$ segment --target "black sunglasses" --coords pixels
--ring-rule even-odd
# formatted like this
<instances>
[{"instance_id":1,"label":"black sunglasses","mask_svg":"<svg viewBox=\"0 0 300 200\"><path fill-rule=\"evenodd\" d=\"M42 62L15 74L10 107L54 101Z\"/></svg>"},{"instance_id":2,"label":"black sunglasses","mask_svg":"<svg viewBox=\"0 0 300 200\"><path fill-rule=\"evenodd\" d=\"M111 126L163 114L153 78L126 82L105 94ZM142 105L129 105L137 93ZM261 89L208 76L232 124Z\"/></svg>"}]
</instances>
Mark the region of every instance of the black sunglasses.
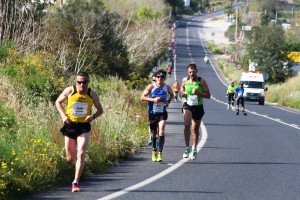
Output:
<instances>
[{"instance_id":1,"label":"black sunglasses","mask_svg":"<svg viewBox=\"0 0 300 200\"><path fill-rule=\"evenodd\" d=\"M88 80L84 80L86 81L77 81L78 84L87 84Z\"/></svg>"}]
</instances>

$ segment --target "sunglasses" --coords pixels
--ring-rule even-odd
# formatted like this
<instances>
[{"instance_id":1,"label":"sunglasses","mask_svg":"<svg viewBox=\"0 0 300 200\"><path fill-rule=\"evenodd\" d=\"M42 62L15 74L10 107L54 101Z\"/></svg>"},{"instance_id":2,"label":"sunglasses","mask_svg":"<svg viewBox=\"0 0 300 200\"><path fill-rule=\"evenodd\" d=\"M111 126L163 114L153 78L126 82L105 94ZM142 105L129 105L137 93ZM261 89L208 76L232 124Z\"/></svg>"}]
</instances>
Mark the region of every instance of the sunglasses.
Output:
<instances>
[{"instance_id":1,"label":"sunglasses","mask_svg":"<svg viewBox=\"0 0 300 200\"><path fill-rule=\"evenodd\" d=\"M84 80L86 81L77 81L78 84L87 84L88 80Z\"/></svg>"}]
</instances>

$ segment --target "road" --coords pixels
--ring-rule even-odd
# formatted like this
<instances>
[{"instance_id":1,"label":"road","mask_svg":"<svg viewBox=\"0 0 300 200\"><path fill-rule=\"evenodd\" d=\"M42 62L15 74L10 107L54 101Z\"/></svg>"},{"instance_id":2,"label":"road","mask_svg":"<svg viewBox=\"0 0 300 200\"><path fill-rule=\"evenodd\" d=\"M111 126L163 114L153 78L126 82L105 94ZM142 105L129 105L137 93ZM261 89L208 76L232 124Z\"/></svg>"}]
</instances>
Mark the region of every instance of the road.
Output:
<instances>
[{"instance_id":1,"label":"road","mask_svg":"<svg viewBox=\"0 0 300 200\"><path fill-rule=\"evenodd\" d=\"M82 193L71 193L70 185L63 188L56 189L50 192L37 194L23 199L81 199L94 200L99 199L146 200L161 199L165 200L200 199L226 199L230 200L253 199L291 200L300 199L300 111L280 108L270 104L260 106L255 103L246 103L245 106L249 116L237 115L233 112L226 110L226 103L225 92L228 84L215 66L215 60L211 56L212 64L205 64L202 59L207 51L210 56L209 51L203 47L203 20L210 16L198 16L184 19L178 22L176 33L177 60L173 76L167 81L172 84L175 78L181 82L182 78L187 75L186 70L187 63L194 62L198 65L198 74L206 80L211 91L212 99L204 100L205 114L201 128L202 134L198 156L194 161L181 158L184 150L183 131L183 121L181 111L181 103L173 102L168 110L169 118L167 122L165 147L163 152L164 162L154 164L151 160L151 146L142 147L137 155L115 166L110 167L108 173L90 176L80 183Z\"/></svg>"}]
</instances>

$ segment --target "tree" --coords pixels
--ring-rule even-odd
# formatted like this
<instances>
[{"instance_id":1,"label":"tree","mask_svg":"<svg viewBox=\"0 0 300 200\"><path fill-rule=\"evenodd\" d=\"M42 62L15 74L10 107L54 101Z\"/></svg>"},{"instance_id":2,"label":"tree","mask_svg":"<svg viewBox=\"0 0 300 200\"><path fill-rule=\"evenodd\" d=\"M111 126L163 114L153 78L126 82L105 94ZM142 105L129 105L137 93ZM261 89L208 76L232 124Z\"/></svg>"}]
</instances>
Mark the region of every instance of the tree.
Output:
<instances>
[{"instance_id":1,"label":"tree","mask_svg":"<svg viewBox=\"0 0 300 200\"><path fill-rule=\"evenodd\" d=\"M230 14L231 16L233 12L232 7L233 9L231 1L227 1L227 3L226 3L224 8L224 12L227 16L228 22L229 20Z\"/></svg>"},{"instance_id":2,"label":"tree","mask_svg":"<svg viewBox=\"0 0 300 200\"><path fill-rule=\"evenodd\" d=\"M279 25L275 24L270 24L267 26L257 27L253 27L249 35L249 42L247 45L247 56L249 59L257 64L257 70L261 70L268 73L270 77L269 81L273 83L282 82L286 80L291 74L290 67L291 69L291 65L285 53L282 53L281 47L285 45L284 36L284 32L283 28Z\"/></svg>"},{"instance_id":3,"label":"tree","mask_svg":"<svg viewBox=\"0 0 300 200\"><path fill-rule=\"evenodd\" d=\"M42 47L46 49L54 55L57 55L57 59L60 63L64 71L77 73L82 70L91 71L101 75L118 75L121 77L127 77L131 70L129 67L127 49L119 35L116 31L116 26L119 20L118 16L107 12L104 8L101 0L86 1L84 0L69 0L68 3L50 12L44 23L44 36L41 42Z\"/></svg>"},{"instance_id":4,"label":"tree","mask_svg":"<svg viewBox=\"0 0 300 200\"><path fill-rule=\"evenodd\" d=\"M203 7L208 8L210 8L210 4L209 0L203 0Z\"/></svg>"},{"instance_id":5,"label":"tree","mask_svg":"<svg viewBox=\"0 0 300 200\"><path fill-rule=\"evenodd\" d=\"M121 0L123 1L115 0L106 0L105 6L110 12L117 13L121 18L119 22L118 29L119 36L117 37L123 38L127 46L129 62L135 72L141 76L145 76L149 74L149 72L153 66L154 61L166 50L169 45L171 33L168 27L169 15L171 8L162 1L152 0Z\"/></svg>"},{"instance_id":6,"label":"tree","mask_svg":"<svg viewBox=\"0 0 300 200\"><path fill-rule=\"evenodd\" d=\"M269 24L270 20L270 18L268 14L262 13L261 16L261 26L267 26Z\"/></svg>"},{"instance_id":7,"label":"tree","mask_svg":"<svg viewBox=\"0 0 300 200\"><path fill-rule=\"evenodd\" d=\"M172 8L172 15L176 17L179 14L184 10L184 1L182 0L166 0L166 4L167 2Z\"/></svg>"},{"instance_id":8,"label":"tree","mask_svg":"<svg viewBox=\"0 0 300 200\"><path fill-rule=\"evenodd\" d=\"M40 27L40 22L42 18L46 13L50 5L53 5L56 0L41 1L21 0L1 0L0 5L0 43L11 41L13 41L15 47L20 51L29 51L36 50L37 46L37 39Z\"/></svg>"},{"instance_id":9,"label":"tree","mask_svg":"<svg viewBox=\"0 0 300 200\"><path fill-rule=\"evenodd\" d=\"M199 12L201 8L202 4L202 0L191 0L190 2L190 6L194 13L195 12Z\"/></svg>"}]
</instances>

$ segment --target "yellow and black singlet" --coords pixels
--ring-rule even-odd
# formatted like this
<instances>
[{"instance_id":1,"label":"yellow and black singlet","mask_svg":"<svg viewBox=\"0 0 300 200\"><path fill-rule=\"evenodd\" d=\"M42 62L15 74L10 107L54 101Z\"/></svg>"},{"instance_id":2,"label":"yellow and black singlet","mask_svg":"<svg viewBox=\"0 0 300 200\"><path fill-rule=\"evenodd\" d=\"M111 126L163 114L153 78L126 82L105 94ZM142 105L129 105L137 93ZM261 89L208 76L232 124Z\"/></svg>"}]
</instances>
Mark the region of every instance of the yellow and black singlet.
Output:
<instances>
[{"instance_id":1,"label":"yellow and black singlet","mask_svg":"<svg viewBox=\"0 0 300 200\"><path fill-rule=\"evenodd\" d=\"M70 97L68 97L66 109L66 114L72 122L79 122L81 123L86 122L85 119L87 116L92 114L92 108L93 102L91 89L89 87L87 94L79 94L76 89L76 86L73 86L72 89L72 93Z\"/></svg>"}]
</instances>

